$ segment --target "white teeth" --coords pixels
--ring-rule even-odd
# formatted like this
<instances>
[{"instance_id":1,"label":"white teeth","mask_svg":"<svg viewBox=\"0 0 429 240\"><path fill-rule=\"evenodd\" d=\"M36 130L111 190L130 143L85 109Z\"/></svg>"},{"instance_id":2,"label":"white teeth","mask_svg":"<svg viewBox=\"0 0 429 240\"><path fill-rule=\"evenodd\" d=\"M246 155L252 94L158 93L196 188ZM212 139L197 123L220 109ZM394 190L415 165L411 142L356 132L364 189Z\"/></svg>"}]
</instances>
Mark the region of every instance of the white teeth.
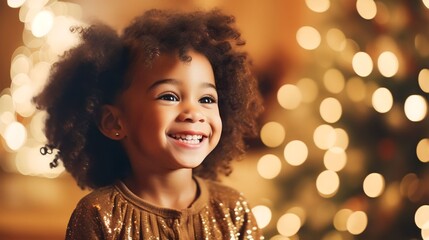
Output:
<instances>
[{"instance_id":1,"label":"white teeth","mask_svg":"<svg viewBox=\"0 0 429 240\"><path fill-rule=\"evenodd\" d=\"M183 142L189 144L198 144L201 142L198 140L193 140L195 139L189 140L187 140L179 139L180 142Z\"/></svg>"},{"instance_id":2,"label":"white teeth","mask_svg":"<svg viewBox=\"0 0 429 240\"><path fill-rule=\"evenodd\" d=\"M193 135L177 134L172 134L171 137L175 138L175 139L191 141L192 140L196 140L198 143L203 137L203 135Z\"/></svg>"}]
</instances>

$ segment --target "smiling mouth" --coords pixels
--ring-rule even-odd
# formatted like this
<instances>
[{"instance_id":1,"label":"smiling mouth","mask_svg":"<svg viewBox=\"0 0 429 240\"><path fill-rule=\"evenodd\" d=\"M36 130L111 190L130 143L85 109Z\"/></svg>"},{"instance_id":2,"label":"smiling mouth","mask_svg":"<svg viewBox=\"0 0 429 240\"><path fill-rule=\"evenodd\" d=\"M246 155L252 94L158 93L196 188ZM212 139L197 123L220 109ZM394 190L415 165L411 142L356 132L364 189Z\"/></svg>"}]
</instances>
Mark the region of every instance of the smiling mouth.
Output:
<instances>
[{"instance_id":1,"label":"smiling mouth","mask_svg":"<svg viewBox=\"0 0 429 240\"><path fill-rule=\"evenodd\" d=\"M180 134L171 134L168 136L179 141L187 144L198 144L202 142L204 137L203 135L198 135Z\"/></svg>"}]
</instances>

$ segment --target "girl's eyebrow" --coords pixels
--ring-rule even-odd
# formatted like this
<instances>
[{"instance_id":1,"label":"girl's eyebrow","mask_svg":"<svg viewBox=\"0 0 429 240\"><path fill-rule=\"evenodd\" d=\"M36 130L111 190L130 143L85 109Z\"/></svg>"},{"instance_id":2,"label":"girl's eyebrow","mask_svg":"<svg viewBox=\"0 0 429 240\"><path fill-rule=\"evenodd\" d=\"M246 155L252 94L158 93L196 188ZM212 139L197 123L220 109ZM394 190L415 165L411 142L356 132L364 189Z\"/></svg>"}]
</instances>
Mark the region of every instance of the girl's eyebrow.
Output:
<instances>
[{"instance_id":1,"label":"girl's eyebrow","mask_svg":"<svg viewBox=\"0 0 429 240\"><path fill-rule=\"evenodd\" d=\"M166 78L168 79L163 79L157 80L150 85L147 90L148 92L155 88L156 87L160 85L165 84L180 85L180 82L178 80L174 79Z\"/></svg>"},{"instance_id":2,"label":"girl's eyebrow","mask_svg":"<svg viewBox=\"0 0 429 240\"><path fill-rule=\"evenodd\" d=\"M168 78L166 79L161 79L154 82L149 86L147 91L149 92L150 91L156 87L163 84L180 85L181 85L180 81L173 79ZM215 90L217 90L215 85L211 83L207 82L203 82L201 85L202 88L212 88Z\"/></svg>"}]
</instances>

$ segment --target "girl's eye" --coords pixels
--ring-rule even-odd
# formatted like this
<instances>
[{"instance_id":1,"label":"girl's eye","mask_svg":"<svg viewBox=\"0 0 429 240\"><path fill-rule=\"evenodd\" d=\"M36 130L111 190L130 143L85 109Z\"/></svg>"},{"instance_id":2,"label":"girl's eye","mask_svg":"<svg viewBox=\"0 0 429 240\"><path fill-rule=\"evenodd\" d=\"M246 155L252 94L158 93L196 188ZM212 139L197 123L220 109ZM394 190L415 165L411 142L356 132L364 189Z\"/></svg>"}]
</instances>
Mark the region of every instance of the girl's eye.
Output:
<instances>
[{"instance_id":1,"label":"girl's eye","mask_svg":"<svg viewBox=\"0 0 429 240\"><path fill-rule=\"evenodd\" d=\"M165 95L160 95L162 96L158 97L159 100L170 101L179 101L178 97L173 94L163 94Z\"/></svg>"},{"instance_id":2,"label":"girl's eye","mask_svg":"<svg viewBox=\"0 0 429 240\"><path fill-rule=\"evenodd\" d=\"M212 97L206 96L208 97L204 97L199 100L199 102L205 104L209 104L216 103L216 99Z\"/></svg>"}]
</instances>

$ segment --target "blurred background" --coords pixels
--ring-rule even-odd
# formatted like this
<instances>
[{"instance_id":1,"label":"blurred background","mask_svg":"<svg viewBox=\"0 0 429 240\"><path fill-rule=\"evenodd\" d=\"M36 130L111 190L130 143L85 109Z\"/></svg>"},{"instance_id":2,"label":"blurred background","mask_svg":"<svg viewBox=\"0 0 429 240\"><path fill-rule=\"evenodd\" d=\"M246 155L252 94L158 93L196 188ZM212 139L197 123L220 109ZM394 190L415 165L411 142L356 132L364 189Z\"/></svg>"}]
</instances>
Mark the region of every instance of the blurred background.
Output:
<instances>
[{"instance_id":1,"label":"blurred background","mask_svg":"<svg viewBox=\"0 0 429 240\"><path fill-rule=\"evenodd\" d=\"M247 43L245 47L253 61L252 70L258 79L266 110L260 120L260 138L249 141L250 149L244 159L234 164L234 173L223 181L242 191L249 200L254 214L267 239L284 240L312 239L335 240L370 239L429 239L429 128L427 110L429 87L429 0L304 0L300 1L214 0L203 1L187 0L180 1L156 0L97 0L75 1L41 0L0 0L0 44L0 239L63 239L68 219L78 200L88 192L77 187L74 181L61 165L53 170L48 167L53 156L41 156L39 149L44 143L43 125L44 113L36 110L29 100L43 86L51 66L65 50L79 42L69 30L70 26L81 25L98 18L119 31L134 17L151 8L172 8L186 10L209 9L216 7L236 16L237 23Z\"/></svg>"}]
</instances>

